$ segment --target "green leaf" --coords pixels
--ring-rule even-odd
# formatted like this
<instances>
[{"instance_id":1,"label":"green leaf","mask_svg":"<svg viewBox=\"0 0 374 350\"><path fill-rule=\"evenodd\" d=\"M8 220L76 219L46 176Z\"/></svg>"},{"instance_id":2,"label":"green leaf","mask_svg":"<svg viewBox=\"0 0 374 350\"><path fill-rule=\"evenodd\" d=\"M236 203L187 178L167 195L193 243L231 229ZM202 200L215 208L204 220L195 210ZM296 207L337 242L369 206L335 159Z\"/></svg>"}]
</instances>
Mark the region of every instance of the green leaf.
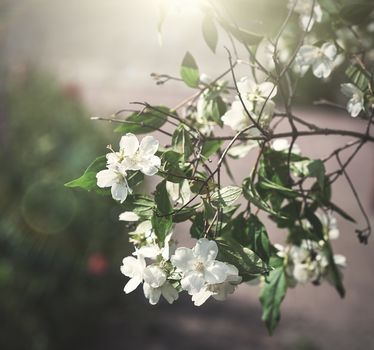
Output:
<instances>
[{"instance_id":1,"label":"green leaf","mask_svg":"<svg viewBox=\"0 0 374 350\"><path fill-rule=\"evenodd\" d=\"M151 132L160 129L164 125L167 120L167 114L171 111L166 107L162 106L154 107L158 110L148 109L134 113L128 116L125 121L118 126L114 131L116 132L123 133L143 134Z\"/></svg>"},{"instance_id":2,"label":"green leaf","mask_svg":"<svg viewBox=\"0 0 374 350\"><path fill-rule=\"evenodd\" d=\"M280 306L285 296L287 289L287 285L286 276L284 271L283 266L272 271L271 271L263 288L260 297L260 301L262 305L263 312L262 313L262 318L265 323L270 334L274 334L273 333L280 319Z\"/></svg>"},{"instance_id":3,"label":"green leaf","mask_svg":"<svg viewBox=\"0 0 374 350\"><path fill-rule=\"evenodd\" d=\"M135 213L140 217L143 219L150 219L152 215L155 208L155 204L152 198L149 197L144 195L143 195L134 194L127 197L126 200L122 205L125 211L131 211Z\"/></svg>"},{"instance_id":4,"label":"green leaf","mask_svg":"<svg viewBox=\"0 0 374 350\"><path fill-rule=\"evenodd\" d=\"M223 143L223 141L217 140L207 140L209 141L205 141L203 146L201 154L205 157L208 158L214 154L219 150Z\"/></svg>"},{"instance_id":5,"label":"green leaf","mask_svg":"<svg viewBox=\"0 0 374 350\"><path fill-rule=\"evenodd\" d=\"M233 26L225 21L221 20L221 24L224 29L230 33L239 41L246 46L250 46L257 45L263 38L263 36L253 33L243 28L237 27L238 26Z\"/></svg>"},{"instance_id":6,"label":"green leaf","mask_svg":"<svg viewBox=\"0 0 374 350\"><path fill-rule=\"evenodd\" d=\"M340 12L340 17L351 24L356 25L364 24L367 20L369 20L371 14L374 9L374 3L372 2L365 2L361 3L349 4L343 7Z\"/></svg>"},{"instance_id":7,"label":"green leaf","mask_svg":"<svg viewBox=\"0 0 374 350\"><path fill-rule=\"evenodd\" d=\"M164 180L156 186L156 189L154 197L158 214L163 215L171 214L173 209L173 208L170 201L169 196L166 189L166 181Z\"/></svg>"},{"instance_id":8,"label":"green leaf","mask_svg":"<svg viewBox=\"0 0 374 350\"><path fill-rule=\"evenodd\" d=\"M326 242L326 246L327 254L329 262L329 276L332 282L341 298L345 298L345 290L344 286L342 282L342 277L340 272L339 269L335 263L333 252L331 246L329 242Z\"/></svg>"},{"instance_id":9,"label":"green leaf","mask_svg":"<svg viewBox=\"0 0 374 350\"><path fill-rule=\"evenodd\" d=\"M173 208L170 201L166 188L166 181L164 180L156 186L155 196L156 210L153 215L151 220L152 222L152 226L154 230L156 235L160 242L164 242L165 237L171 230L173 225L172 216L172 212Z\"/></svg>"},{"instance_id":10,"label":"green leaf","mask_svg":"<svg viewBox=\"0 0 374 350\"><path fill-rule=\"evenodd\" d=\"M204 213L202 212L198 212L195 216L192 222L192 224L190 230L190 234L192 238L198 239L204 237L205 231Z\"/></svg>"},{"instance_id":11,"label":"green leaf","mask_svg":"<svg viewBox=\"0 0 374 350\"><path fill-rule=\"evenodd\" d=\"M239 271L239 275L243 278L243 281L248 281L259 276L267 272L263 267L258 266L258 257L250 249L246 248L241 245L236 241L227 237L220 237L216 239L219 250L217 259L228 263L233 265L237 267Z\"/></svg>"},{"instance_id":12,"label":"green leaf","mask_svg":"<svg viewBox=\"0 0 374 350\"><path fill-rule=\"evenodd\" d=\"M362 91L364 92L368 90L370 86L371 77L369 73L362 68L361 66L357 65L351 65L346 69L345 73L346 75L349 79L352 84L353 84Z\"/></svg>"},{"instance_id":13,"label":"green leaf","mask_svg":"<svg viewBox=\"0 0 374 350\"><path fill-rule=\"evenodd\" d=\"M260 179L259 184L260 187L265 189L269 189L281 192L284 195L288 197L295 197L299 196L299 193L298 192L291 189L278 184L267 179L262 179L264 178Z\"/></svg>"},{"instance_id":14,"label":"green leaf","mask_svg":"<svg viewBox=\"0 0 374 350\"><path fill-rule=\"evenodd\" d=\"M184 125L180 125L175 131L173 134L172 139L172 146L174 151L181 154L186 162L188 159L193 152L193 147L191 139L188 130L186 129Z\"/></svg>"},{"instance_id":15,"label":"green leaf","mask_svg":"<svg viewBox=\"0 0 374 350\"><path fill-rule=\"evenodd\" d=\"M251 186L251 178L245 178L243 184L243 192L244 196L249 202L253 204L260 209L261 209L279 218L284 218L278 213L272 209L270 205L260 197L256 190L256 189Z\"/></svg>"},{"instance_id":16,"label":"green leaf","mask_svg":"<svg viewBox=\"0 0 374 350\"><path fill-rule=\"evenodd\" d=\"M214 192L211 197L211 203L216 207L227 206L231 204L236 200L237 200L242 193L242 188L235 186L228 186Z\"/></svg>"},{"instance_id":17,"label":"green leaf","mask_svg":"<svg viewBox=\"0 0 374 350\"><path fill-rule=\"evenodd\" d=\"M180 71L180 74L183 80L186 84L188 86L192 88L197 88L199 84L200 79L200 75L198 67L195 60L192 55L188 52L187 52L183 59Z\"/></svg>"},{"instance_id":18,"label":"green leaf","mask_svg":"<svg viewBox=\"0 0 374 350\"><path fill-rule=\"evenodd\" d=\"M251 240L250 247L264 262L268 264L270 256L270 252L271 246L267 232L265 227L259 219L255 215L251 215L246 225L248 225L248 229L251 234L250 238Z\"/></svg>"},{"instance_id":19,"label":"green leaf","mask_svg":"<svg viewBox=\"0 0 374 350\"><path fill-rule=\"evenodd\" d=\"M207 14L204 18L202 23L202 27L203 37L206 43L213 52L214 54L216 51L216 49L218 41L218 32L215 24L211 17Z\"/></svg>"},{"instance_id":20,"label":"green leaf","mask_svg":"<svg viewBox=\"0 0 374 350\"><path fill-rule=\"evenodd\" d=\"M80 188L89 191L93 190L99 193L110 193L106 189L102 189L97 186L97 181L96 174L100 171L106 169L107 160L105 155L97 158L91 163L82 176L76 179L65 184L66 187L73 188Z\"/></svg>"},{"instance_id":21,"label":"green leaf","mask_svg":"<svg viewBox=\"0 0 374 350\"><path fill-rule=\"evenodd\" d=\"M328 207L337 213L345 219L351 222L356 223L357 223L355 219L353 218L342 209L335 204L331 202L330 201L327 205Z\"/></svg>"}]
</instances>

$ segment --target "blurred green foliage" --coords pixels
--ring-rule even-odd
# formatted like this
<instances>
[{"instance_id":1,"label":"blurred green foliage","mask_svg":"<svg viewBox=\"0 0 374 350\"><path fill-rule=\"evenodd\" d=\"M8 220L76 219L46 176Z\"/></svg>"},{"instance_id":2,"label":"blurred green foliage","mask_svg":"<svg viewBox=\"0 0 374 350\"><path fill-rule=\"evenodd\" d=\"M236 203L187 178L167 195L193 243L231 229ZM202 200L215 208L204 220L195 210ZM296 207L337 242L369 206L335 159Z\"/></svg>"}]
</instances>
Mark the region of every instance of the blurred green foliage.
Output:
<instances>
[{"instance_id":1,"label":"blurred green foliage","mask_svg":"<svg viewBox=\"0 0 374 350\"><path fill-rule=\"evenodd\" d=\"M105 150L108 140L102 131L103 127L90 121L77 96L77 89L73 86L63 89L47 76L30 71L11 82L5 91L0 123L0 294L0 349L85 349L89 341L95 341L94 332L109 315L123 311L123 281L119 272L121 258L127 254L127 236L118 220L118 210L110 198L99 199L91 194L65 188L63 184L81 172L83 166Z\"/></svg>"}]
</instances>

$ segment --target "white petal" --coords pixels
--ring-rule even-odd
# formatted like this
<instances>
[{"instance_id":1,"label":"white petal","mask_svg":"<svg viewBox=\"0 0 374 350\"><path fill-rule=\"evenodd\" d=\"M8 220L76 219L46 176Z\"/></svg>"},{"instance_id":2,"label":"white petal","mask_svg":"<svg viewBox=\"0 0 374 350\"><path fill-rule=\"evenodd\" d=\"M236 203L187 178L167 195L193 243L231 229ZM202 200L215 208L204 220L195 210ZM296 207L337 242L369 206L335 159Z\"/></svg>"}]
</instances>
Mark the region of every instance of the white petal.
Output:
<instances>
[{"instance_id":1,"label":"white petal","mask_svg":"<svg viewBox=\"0 0 374 350\"><path fill-rule=\"evenodd\" d=\"M215 241L212 241L205 238L200 238L193 249L193 251L196 257L200 260L207 261L214 261L218 253L218 247Z\"/></svg>"},{"instance_id":2,"label":"white petal","mask_svg":"<svg viewBox=\"0 0 374 350\"><path fill-rule=\"evenodd\" d=\"M122 203L124 202L127 197L128 193L128 188L126 183L124 182L119 182L121 183L116 183L111 187L111 191L113 199L120 201Z\"/></svg>"},{"instance_id":3,"label":"white petal","mask_svg":"<svg viewBox=\"0 0 374 350\"><path fill-rule=\"evenodd\" d=\"M131 278L127 283L124 288L124 292L127 294L135 290L139 285L142 281L142 279L134 277L135 278Z\"/></svg>"},{"instance_id":4,"label":"white petal","mask_svg":"<svg viewBox=\"0 0 374 350\"><path fill-rule=\"evenodd\" d=\"M225 263L219 261L215 261L207 266L206 265L204 276L208 284L214 284L223 283L228 275L230 270L229 269Z\"/></svg>"},{"instance_id":5,"label":"white petal","mask_svg":"<svg viewBox=\"0 0 374 350\"><path fill-rule=\"evenodd\" d=\"M341 90L344 95L348 97L351 97L359 91L360 91L356 86L350 83L344 83L346 84L341 84Z\"/></svg>"},{"instance_id":6,"label":"white petal","mask_svg":"<svg viewBox=\"0 0 374 350\"><path fill-rule=\"evenodd\" d=\"M148 176L152 176L156 174L158 171L159 166L160 168L161 162L161 161L159 157L157 156L153 156L149 159L146 159L142 162L140 170L146 175Z\"/></svg>"},{"instance_id":7,"label":"white petal","mask_svg":"<svg viewBox=\"0 0 374 350\"><path fill-rule=\"evenodd\" d=\"M162 296L166 299L169 304L171 304L176 300L177 300L179 295L178 292L170 283L166 282L161 288L161 290Z\"/></svg>"},{"instance_id":8,"label":"white petal","mask_svg":"<svg viewBox=\"0 0 374 350\"><path fill-rule=\"evenodd\" d=\"M200 292L204 285L205 281L201 274L192 272L192 273L187 274L181 281L181 285L183 289L187 291L190 295L196 294L196 293Z\"/></svg>"},{"instance_id":9,"label":"white petal","mask_svg":"<svg viewBox=\"0 0 374 350\"><path fill-rule=\"evenodd\" d=\"M127 257L125 257L122 262L122 265L120 269L122 273L126 276L131 278L136 277L142 279L143 273L143 271L145 267L145 263L144 259L140 257L140 258L137 259L131 256Z\"/></svg>"},{"instance_id":10,"label":"white petal","mask_svg":"<svg viewBox=\"0 0 374 350\"><path fill-rule=\"evenodd\" d=\"M161 292L160 288L152 288L149 284L145 283L143 285L143 289L145 297L148 299L149 299L149 303L152 305L156 305L158 302L160 298L161 294Z\"/></svg>"},{"instance_id":11,"label":"white petal","mask_svg":"<svg viewBox=\"0 0 374 350\"><path fill-rule=\"evenodd\" d=\"M300 16L300 23L303 30L307 32L311 31L312 28L315 22L314 18L309 15L305 15Z\"/></svg>"},{"instance_id":12,"label":"white petal","mask_svg":"<svg viewBox=\"0 0 374 350\"><path fill-rule=\"evenodd\" d=\"M114 185L117 182L118 178L118 174L114 171L110 169L106 169L101 171L96 174L97 182L97 186L101 188L110 187Z\"/></svg>"},{"instance_id":13,"label":"white petal","mask_svg":"<svg viewBox=\"0 0 374 350\"><path fill-rule=\"evenodd\" d=\"M321 47L321 50L324 54L326 56L331 60L334 60L336 56L337 52L337 49L335 45L331 43L327 42L328 43L324 43Z\"/></svg>"},{"instance_id":14,"label":"white petal","mask_svg":"<svg viewBox=\"0 0 374 350\"><path fill-rule=\"evenodd\" d=\"M120 148L123 153L123 155L127 157L131 157L134 156L139 147L139 142L137 138L134 134L128 133L120 139Z\"/></svg>"},{"instance_id":15,"label":"white petal","mask_svg":"<svg viewBox=\"0 0 374 350\"><path fill-rule=\"evenodd\" d=\"M299 50L299 51L296 58L296 63L300 66L309 66L313 64L315 62L316 54L318 50L319 49L314 46L310 45L303 45Z\"/></svg>"},{"instance_id":16,"label":"white petal","mask_svg":"<svg viewBox=\"0 0 374 350\"><path fill-rule=\"evenodd\" d=\"M125 221L132 222L137 221L139 220L139 216L135 213L130 211L125 211L119 215L119 220L121 221Z\"/></svg>"},{"instance_id":17,"label":"white petal","mask_svg":"<svg viewBox=\"0 0 374 350\"><path fill-rule=\"evenodd\" d=\"M346 267L347 265L347 260L345 256L339 254L335 254L337 255L334 255L334 260L335 264L341 267Z\"/></svg>"},{"instance_id":18,"label":"white petal","mask_svg":"<svg viewBox=\"0 0 374 350\"><path fill-rule=\"evenodd\" d=\"M182 247L181 247L176 250L174 255L170 258L172 263L175 267L183 272L187 272L193 270L194 266L196 260L192 250L188 248Z\"/></svg>"},{"instance_id":19,"label":"white petal","mask_svg":"<svg viewBox=\"0 0 374 350\"><path fill-rule=\"evenodd\" d=\"M166 279L166 274L159 266L155 265L152 265L147 267L144 271L144 281L149 284L152 288L156 288L160 287L165 283Z\"/></svg>"},{"instance_id":20,"label":"white petal","mask_svg":"<svg viewBox=\"0 0 374 350\"><path fill-rule=\"evenodd\" d=\"M261 92L261 96L262 96L267 99L271 99L275 97L277 93L277 88L273 83L269 82L264 82L259 85L259 89Z\"/></svg>"},{"instance_id":21,"label":"white petal","mask_svg":"<svg viewBox=\"0 0 374 350\"><path fill-rule=\"evenodd\" d=\"M348 101L347 108L348 111L352 117L357 117L360 113L363 108L363 106L361 102L356 100L352 98Z\"/></svg>"},{"instance_id":22,"label":"white petal","mask_svg":"<svg viewBox=\"0 0 374 350\"><path fill-rule=\"evenodd\" d=\"M210 291L205 289L197 293L192 296L192 301L193 301L195 306L200 306L206 302L209 298L209 297L213 295L214 294Z\"/></svg>"},{"instance_id":23,"label":"white petal","mask_svg":"<svg viewBox=\"0 0 374 350\"><path fill-rule=\"evenodd\" d=\"M332 64L328 61L324 59L323 59L316 61L313 65L313 74L318 78L326 78L331 74L332 68Z\"/></svg>"},{"instance_id":24,"label":"white petal","mask_svg":"<svg viewBox=\"0 0 374 350\"><path fill-rule=\"evenodd\" d=\"M120 161L120 153L118 152L111 152L106 155L107 160L107 164L110 165L114 165Z\"/></svg>"},{"instance_id":25,"label":"white petal","mask_svg":"<svg viewBox=\"0 0 374 350\"><path fill-rule=\"evenodd\" d=\"M157 152L159 145L159 141L157 140L152 136L147 136L143 138L140 144L139 151L143 156L149 157L153 155Z\"/></svg>"}]
</instances>

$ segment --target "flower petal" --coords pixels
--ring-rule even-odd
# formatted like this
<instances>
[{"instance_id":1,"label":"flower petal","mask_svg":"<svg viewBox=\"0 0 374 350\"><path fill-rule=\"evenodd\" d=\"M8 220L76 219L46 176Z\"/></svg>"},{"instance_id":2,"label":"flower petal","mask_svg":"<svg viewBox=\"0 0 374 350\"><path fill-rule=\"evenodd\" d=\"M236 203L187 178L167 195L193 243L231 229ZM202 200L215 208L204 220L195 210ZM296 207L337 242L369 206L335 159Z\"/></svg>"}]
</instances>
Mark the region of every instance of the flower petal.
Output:
<instances>
[{"instance_id":1,"label":"flower petal","mask_svg":"<svg viewBox=\"0 0 374 350\"><path fill-rule=\"evenodd\" d=\"M201 291L202 288L204 287L205 281L202 275L202 274L192 272L188 274L181 280L181 287L185 290L191 295L195 294Z\"/></svg>"},{"instance_id":2,"label":"flower petal","mask_svg":"<svg viewBox=\"0 0 374 350\"><path fill-rule=\"evenodd\" d=\"M155 265L152 265L145 268L143 276L144 276L144 281L149 284L152 288L158 288L162 286L165 283L166 279L166 274L160 267Z\"/></svg>"},{"instance_id":3,"label":"flower petal","mask_svg":"<svg viewBox=\"0 0 374 350\"><path fill-rule=\"evenodd\" d=\"M139 216L135 213L130 211L125 211L119 215L119 220L121 221L125 221L132 222L137 221L139 220Z\"/></svg>"},{"instance_id":4,"label":"flower petal","mask_svg":"<svg viewBox=\"0 0 374 350\"><path fill-rule=\"evenodd\" d=\"M326 78L330 75L332 70L332 66L331 62L325 59L323 59L316 61L313 65L313 74L318 78Z\"/></svg>"},{"instance_id":5,"label":"flower petal","mask_svg":"<svg viewBox=\"0 0 374 350\"><path fill-rule=\"evenodd\" d=\"M139 152L145 157L149 157L153 155L157 152L159 145L159 141L157 140L152 136L147 136L142 139L142 140L139 147Z\"/></svg>"},{"instance_id":6,"label":"flower petal","mask_svg":"<svg viewBox=\"0 0 374 350\"><path fill-rule=\"evenodd\" d=\"M207 261L214 261L218 253L218 247L215 241L209 240L205 238L200 238L193 249L193 251L196 257L200 260Z\"/></svg>"},{"instance_id":7,"label":"flower petal","mask_svg":"<svg viewBox=\"0 0 374 350\"><path fill-rule=\"evenodd\" d=\"M269 82L260 83L258 87L261 93L261 96L265 98L266 99L271 99L275 97L277 93L277 88L273 83Z\"/></svg>"},{"instance_id":8,"label":"flower petal","mask_svg":"<svg viewBox=\"0 0 374 350\"><path fill-rule=\"evenodd\" d=\"M200 306L206 302L209 298L209 297L213 295L214 294L210 291L205 289L197 293L192 296L192 301L193 301L195 306Z\"/></svg>"},{"instance_id":9,"label":"flower petal","mask_svg":"<svg viewBox=\"0 0 374 350\"><path fill-rule=\"evenodd\" d=\"M170 283L166 282L161 288L161 292L163 297L166 299L169 304L171 304L176 300L177 300L179 296L178 292Z\"/></svg>"},{"instance_id":10,"label":"flower petal","mask_svg":"<svg viewBox=\"0 0 374 350\"><path fill-rule=\"evenodd\" d=\"M123 203L127 197L128 193L128 188L127 184L123 181L122 182L113 184L111 188L111 192L113 199L120 201L120 203Z\"/></svg>"},{"instance_id":11,"label":"flower petal","mask_svg":"<svg viewBox=\"0 0 374 350\"><path fill-rule=\"evenodd\" d=\"M218 261L214 261L214 262L206 266L205 269L204 275L206 282L210 284L214 284L223 283L226 279L230 271L226 264L222 262Z\"/></svg>"},{"instance_id":12,"label":"flower petal","mask_svg":"<svg viewBox=\"0 0 374 350\"><path fill-rule=\"evenodd\" d=\"M134 156L139 147L139 142L137 138L134 134L130 133L128 133L120 139L120 148L123 153L123 155L127 157L131 157Z\"/></svg>"},{"instance_id":13,"label":"flower petal","mask_svg":"<svg viewBox=\"0 0 374 350\"><path fill-rule=\"evenodd\" d=\"M179 247L181 248L176 249L175 254L171 257L171 261L172 263L175 267L183 272L187 272L193 270L195 262L195 257L192 250L188 248L183 247Z\"/></svg>"},{"instance_id":14,"label":"flower petal","mask_svg":"<svg viewBox=\"0 0 374 350\"><path fill-rule=\"evenodd\" d=\"M337 53L337 49L335 45L329 42L325 42L321 47L321 50L325 56L331 60L332 62L335 58Z\"/></svg>"},{"instance_id":15,"label":"flower petal","mask_svg":"<svg viewBox=\"0 0 374 350\"><path fill-rule=\"evenodd\" d=\"M135 278L131 278L127 283L124 288L124 292L127 294L135 290L139 285L142 281L142 279L134 277Z\"/></svg>"},{"instance_id":16,"label":"flower petal","mask_svg":"<svg viewBox=\"0 0 374 350\"><path fill-rule=\"evenodd\" d=\"M118 178L118 173L117 173L111 169L106 169L101 171L96 174L97 182L97 186L101 188L110 187L114 185L117 182Z\"/></svg>"},{"instance_id":17,"label":"flower petal","mask_svg":"<svg viewBox=\"0 0 374 350\"><path fill-rule=\"evenodd\" d=\"M152 305L156 305L158 302L160 298L161 294L161 289L159 288L152 288L148 283L144 283L143 285L143 289L145 297L148 299L150 304Z\"/></svg>"}]
</instances>

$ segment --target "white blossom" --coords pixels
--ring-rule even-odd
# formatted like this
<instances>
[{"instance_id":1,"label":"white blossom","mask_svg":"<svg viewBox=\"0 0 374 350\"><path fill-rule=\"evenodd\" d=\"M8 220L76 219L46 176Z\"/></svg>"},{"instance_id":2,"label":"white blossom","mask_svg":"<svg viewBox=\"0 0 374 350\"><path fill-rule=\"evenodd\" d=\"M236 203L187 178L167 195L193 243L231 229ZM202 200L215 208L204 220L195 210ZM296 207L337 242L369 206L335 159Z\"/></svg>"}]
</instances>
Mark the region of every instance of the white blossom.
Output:
<instances>
[{"instance_id":1,"label":"white blossom","mask_svg":"<svg viewBox=\"0 0 374 350\"><path fill-rule=\"evenodd\" d=\"M182 275L181 284L182 288L188 292L191 295L198 293L204 288L206 284L217 284L222 283L225 281L231 270L228 264L215 260L218 253L218 247L216 243L205 238L200 238L193 249L182 247L176 249L175 253L171 258L172 263Z\"/></svg>"},{"instance_id":2,"label":"white blossom","mask_svg":"<svg viewBox=\"0 0 374 350\"><path fill-rule=\"evenodd\" d=\"M129 133L121 138L120 144L120 148L123 159L121 163L125 168L127 170L139 170L146 175L151 176L157 173L159 166L160 168L161 161L159 157L154 155L157 151L159 146L159 142L152 136L147 136L142 139L140 143L135 135Z\"/></svg>"},{"instance_id":3,"label":"white blossom","mask_svg":"<svg viewBox=\"0 0 374 350\"><path fill-rule=\"evenodd\" d=\"M280 152L288 152L290 147L290 144L288 140L286 139L275 139L272 143L271 147L272 147L273 150ZM292 153L296 154L300 154L300 149L298 145L294 143L292 149Z\"/></svg>"},{"instance_id":4,"label":"white blossom","mask_svg":"<svg viewBox=\"0 0 374 350\"><path fill-rule=\"evenodd\" d=\"M277 93L277 87L273 83L269 82L265 82L258 84L252 79L248 77L243 77L237 84L238 90L245 103L246 106L249 111L255 111L255 103L265 103L266 100L269 100L275 97Z\"/></svg>"},{"instance_id":5,"label":"white blossom","mask_svg":"<svg viewBox=\"0 0 374 350\"><path fill-rule=\"evenodd\" d=\"M137 258L130 256L123 259L121 268L120 269L122 273L126 276L130 278L130 279L125 286L124 290L126 294L127 294L135 290L143 281L144 275L144 271L146 267L146 263L144 257L138 254Z\"/></svg>"},{"instance_id":6,"label":"white blossom","mask_svg":"<svg viewBox=\"0 0 374 350\"><path fill-rule=\"evenodd\" d=\"M363 92L354 85L350 83L346 83L341 85L341 90L343 94L349 98L350 98L347 104L347 109L351 116L356 118L359 114L364 108L364 96Z\"/></svg>"},{"instance_id":7,"label":"white blossom","mask_svg":"<svg viewBox=\"0 0 374 350\"><path fill-rule=\"evenodd\" d=\"M124 202L127 197L127 195L133 193L129 186L126 178L127 174L123 166L119 164L115 165L108 165L108 169L102 170L96 174L97 182L97 186L101 188L111 187L111 192L113 199L120 201L121 203Z\"/></svg>"},{"instance_id":8,"label":"white blossom","mask_svg":"<svg viewBox=\"0 0 374 350\"><path fill-rule=\"evenodd\" d=\"M289 0L288 7L289 9L293 9L293 11L299 14L300 24L303 30L309 32L312 28L315 22L321 22L323 14L320 6L317 1L309 0ZM314 8L313 6L314 3Z\"/></svg>"},{"instance_id":9,"label":"white blossom","mask_svg":"<svg viewBox=\"0 0 374 350\"><path fill-rule=\"evenodd\" d=\"M150 304L154 305L158 303L161 295L171 304L178 299L178 292L167 280L167 276L165 272L159 266L155 265L150 265L145 269L144 274L144 280L143 289L145 297L149 300Z\"/></svg>"},{"instance_id":10,"label":"white blossom","mask_svg":"<svg viewBox=\"0 0 374 350\"><path fill-rule=\"evenodd\" d=\"M299 70L302 75L311 67L314 75L318 78L327 78L331 73L335 65L335 60L337 53L337 49L335 45L328 42L319 47L311 45L304 45L300 48L295 60L296 66Z\"/></svg>"},{"instance_id":11,"label":"white blossom","mask_svg":"<svg viewBox=\"0 0 374 350\"><path fill-rule=\"evenodd\" d=\"M279 256L285 259L286 267L286 272L290 280L291 285L295 286L297 284L305 284L311 282L318 282L323 278L330 279L329 274L329 262L325 251L323 242L318 243L310 240L303 240L300 246L294 245L289 245L285 247L278 244L275 245L278 250L278 256ZM342 268L346 266L346 260L344 256L340 255L334 255L334 261L337 266Z\"/></svg>"},{"instance_id":12,"label":"white blossom","mask_svg":"<svg viewBox=\"0 0 374 350\"><path fill-rule=\"evenodd\" d=\"M192 296L192 300L195 306L200 306L211 296L217 300L222 301L226 300L229 294L233 293L242 279L239 275L238 269L232 265L228 265L227 267L229 271L227 274L228 275L226 279L223 283L206 285L201 291L197 293Z\"/></svg>"},{"instance_id":13,"label":"white blossom","mask_svg":"<svg viewBox=\"0 0 374 350\"><path fill-rule=\"evenodd\" d=\"M125 211L119 215L119 220L121 221L125 221L132 222L137 221L139 220L139 216L135 213L130 211Z\"/></svg>"}]
</instances>

